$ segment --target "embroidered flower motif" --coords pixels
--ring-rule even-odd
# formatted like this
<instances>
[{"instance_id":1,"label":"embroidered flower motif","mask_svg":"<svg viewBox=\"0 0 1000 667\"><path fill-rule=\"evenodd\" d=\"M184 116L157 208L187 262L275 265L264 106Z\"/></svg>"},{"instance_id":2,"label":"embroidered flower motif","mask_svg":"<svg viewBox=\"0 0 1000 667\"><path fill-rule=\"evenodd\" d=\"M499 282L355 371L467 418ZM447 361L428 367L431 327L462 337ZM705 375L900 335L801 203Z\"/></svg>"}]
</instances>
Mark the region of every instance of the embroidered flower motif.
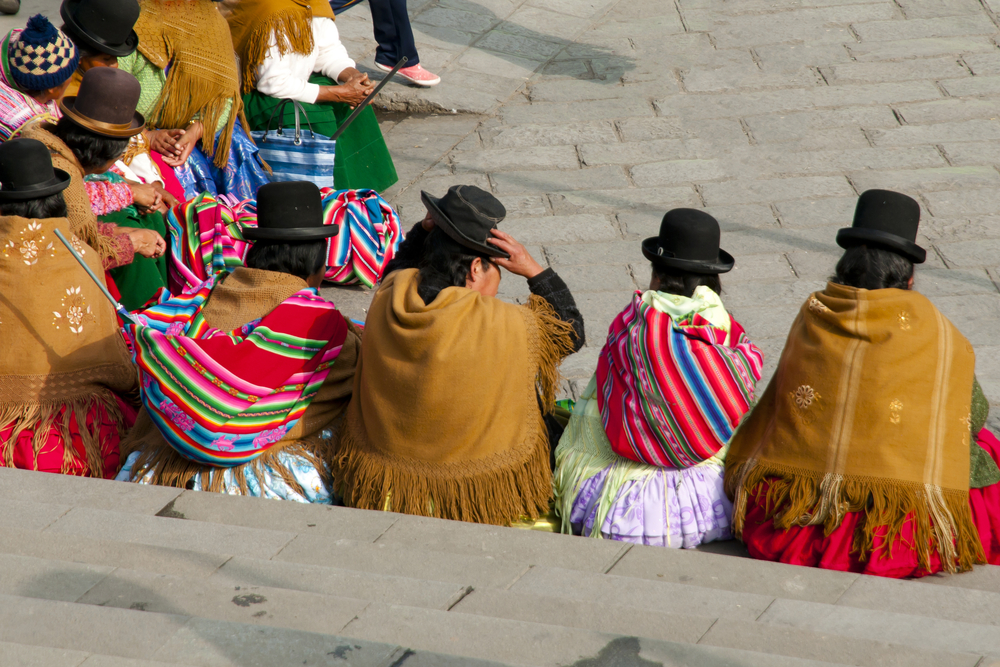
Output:
<instances>
[{"instance_id":1,"label":"embroidered flower motif","mask_svg":"<svg viewBox=\"0 0 1000 667\"><path fill-rule=\"evenodd\" d=\"M911 328L911 318L910 314L906 311L901 311L898 316L898 320L900 329L904 331L909 331Z\"/></svg>"},{"instance_id":2,"label":"embroidered flower motif","mask_svg":"<svg viewBox=\"0 0 1000 667\"><path fill-rule=\"evenodd\" d=\"M176 404L168 400L162 400L159 405L160 410L179 428L183 431L189 431L193 429L195 424L192 418L181 410Z\"/></svg>"},{"instance_id":3,"label":"embroidered flower motif","mask_svg":"<svg viewBox=\"0 0 1000 667\"><path fill-rule=\"evenodd\" d=\"M901 421L901 412L903 408L903 404L898 398L892 400L889 405L890 413L890 422L893 424L899 424Z\"/></svg>"},{"instance_id":4,"label":"embroidered flower motif","mask_svg":"<svg viewBox=\"0 0 1000 667\"><path fill-rule=\"evenodd\" d=\"M235 447L234 443L239 437L235 435L227 436L222 435L212 442L211 446L215 448L219 451L233 451Z\"/></svg>"},{"instance_id":5,"label":"embroidered flower motif","mask_svg":"<svg viewBox=\"0 0 1000 667\"><path fill-rule=\"evenodd\" d=\"M184 327L183 323L179 322L172 322L168 327L166 331L166 335L170 335L174 336L183 335L184 331Z\"/></svg>"},{"instance_id":6,"label":"embroidered flower motif","mask_svg":"<svg viewBox=\"0 0 1000 667\"><path fill-rule=\"evenodd\" d=\"M965 417L959 418L959 421L964 424L967 429L971 429L972 424L971 419L971 412Z\"/></svg>"},{"instance_id":7,"label":"embroidered flower motif","mask_svg":"<svg viewBox=\"0 0 1000 667\"><path fill-rule=\"evenodd\" d=\"M5 257L9 257L11 252L16 249L23 262L30 267L36 264L42 253L48 251L51 257L55 255L55 247L53 242L45 242L46 237L42 233L42 225L36 221L32 221L20 233L20 244L10 239L3 247L2 253Z\"/></svg>"},{"instance_id":8,"label":"embroidered flower motif","mask_svg":"<svg viewBox=\"0 0 1000 667\"><path fill-rule=\"evenodd\" d=\"M805 409L811 406L813 402L820 399L820 395L809 385L801 385L793 392L790 393L797 406L801 409Z\"/></svg>"},{"instance_id":9,"label":"embroidered flower motif","mask_svg":"<svg viewBox=\"0 0 1000 667\"><path fill-rule=\"evenodd\" d=\"M86 252L84 243L74 234L71 234L70 242L73 248L80 256L84 256Z\"/></svg>"},{"instance_id":10,"label":"embroidered flower motif","mask_svg":"<svg viewBox=\"0 0 1000 667\"><path fill-rule=\"evenodd\" d=\"M53 325L59 330L64 320L70 331L75 334L82 333L85 323L96 321L94 316L82 293L82 288L78 286L68 288L61 301L63 312L53 311Z\"/></svg>"},{"instance_id":11,"label":"embroidered flower motif","mask_svg":"<svg viewBox=\"0 0 1000 667\"><path fill-rule=\"evenodd\" d=\"M147 373L142 373L141 376L142 387L148 390L152 383L152 377Z\"/></svg>"},{"instance_id":12,"label":"embroidered flower motif","mask_svg":"<svg viewBox=\"0 0 1000 667\"><path fill-rule=\"evenodd\" d=\"M276 428L264 431L252 441L254 449L259 449L269 444L280 441L284 437L286 430L286 426L283 425Z\"/></svg>"},{"instance_id":13,"label":"embroidered flower motif","mask_svg":"<svg viewBox=\"0 0 1000 667\"><path fill-rule=\"evenodd\" d=\"M826 305L821 302L814 296L809 298L808 306L809 310L816 313L821 313L830 312L830 309Z\"/></svg>"}]
</instances>

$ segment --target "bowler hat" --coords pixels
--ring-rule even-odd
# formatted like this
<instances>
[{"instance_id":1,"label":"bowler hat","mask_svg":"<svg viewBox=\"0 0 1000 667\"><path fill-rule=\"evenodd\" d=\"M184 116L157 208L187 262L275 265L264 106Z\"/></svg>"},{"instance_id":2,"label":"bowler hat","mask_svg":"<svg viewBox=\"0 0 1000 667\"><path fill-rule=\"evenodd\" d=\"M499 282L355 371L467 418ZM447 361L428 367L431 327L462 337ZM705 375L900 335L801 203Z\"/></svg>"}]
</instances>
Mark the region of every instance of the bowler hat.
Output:
<instances>
[{"instance_id":1,"label":"bowler hat","mask_svg":"<svg viewBox=\"0 0 1000 667\"><path fill-rule=\"evenodd\" d=\"M435 198L422 190L421 198L439 228L460 245L491 257L510 258L509 254L486 241L491 238L490 230L495 229L506 215L505 206L491 194L475 186L469 185L455 185L441 198Z\"/></svg>"},{"instance_id":2,"label":"bowler hat","mask_svg":"<svg viewBox=\"0 0 1000 667\"><path fill-rule=\"evenodd\" d=\"M34 139L18 138L0 144L0 202L21 201L43 198L62 191L69 186L71 178L68 173L62 170L53 168L50 153L44 144Z\"/></svg>"},{"instance_id":3,"label":"bowler hat","mask_svg":"<svg viewBox=\"0 0 1000 667\"><path fill-rule=\"evenodd\" d=\"M642 252L655 266L701 274L715 274L729 272L736 262L731 255L720 248L720 228L716 219L707 213L694 209L681 208L668 211L663 217L658 236L645 239L642 243Z\"/></svg>"},{"instance_id":4,"label":"bowler hat","mask_svg":"<svg viewBox=\"0 0 1000 667\"><path fill-rule=\"evenodd\" d=\"M305 242L321 240L337 235L340 227L335 224L323 225L323 208L320 190L314 183L302 181L268 183L259 188L257 194L257 227L244 227L243 236L249 240L256 240L290 242Z\"/></svg>"},{"instance_id":5,"label":"bowler hat","mask_svg":"<svg viewBox=\"0 0 1000 667\"><path fill-rule=\"evenodd\" d=\"M79 44L102 53L121 57L130 55L137 47L139 39L133 28L140 15L140 8L136 0L64 0L60 9L60 13L71 38Z\"/></svg>"},{"instance_id":6,"label":"bowler hat","mask_svg":"<svg viewBox=\"0 0 1000 667\"><path fill-rule=\"evenodd\" d=\"M65 116L84 128L96 134L114 138L127 138L142 132L145 122L143 116L135 110L141 93L141 86L133 75L120 69L108 67L94 67L84 73L77 95L60 99L59 106Z\"/></svg>"},{"instance_id":7,"label":"bowler hat","mask_svg":"<svg viewBox=\"0 0 1000 667\"><path fill-rule=\"evenodd\" d=\"M915 243L920 216L920 207L917 201L906 195L892 191L875 189L863 192L859 197L856 208L852 227L840 229L836 238L837 244L846 249L861 245L880 247L898 253L914 263L923 263L926 258L926 251Z\"/></svg>"}]
</instances>

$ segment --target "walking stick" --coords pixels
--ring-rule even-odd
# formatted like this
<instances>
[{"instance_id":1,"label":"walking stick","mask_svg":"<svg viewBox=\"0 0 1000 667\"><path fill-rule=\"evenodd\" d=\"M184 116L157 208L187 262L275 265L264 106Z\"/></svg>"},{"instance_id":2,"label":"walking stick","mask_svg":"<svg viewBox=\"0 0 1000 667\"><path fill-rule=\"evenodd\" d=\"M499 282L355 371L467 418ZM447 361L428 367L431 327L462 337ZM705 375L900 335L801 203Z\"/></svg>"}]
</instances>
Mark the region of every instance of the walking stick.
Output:
<instances>
[{"instance_id":1,"label":"walking stick","mask_svg":"<svg viewBox=\"0 0 1000 667\"><path fill-rule=\"evenodd\" d=\"M124 320L133 324L140 325L139 321L124 308L124 306L115 300L106 287L97 277L76 251L65 237L60 230L56 229L55 234L86 272L110 302L115 310Z\"/></svg>"},{"instance_id":2,"label":"walking stick","mask_svg":"<svg viewBox=\"0 0 1000 667\"><path fill-rule=\"evenodd\" d=\"M370 104L374 97L389 81L406 62L408 58L404 56L382 80L370 94L357 106L353 112L330 138L335 141L365 108L366 106Z\"/></svg>"}]
</instances>

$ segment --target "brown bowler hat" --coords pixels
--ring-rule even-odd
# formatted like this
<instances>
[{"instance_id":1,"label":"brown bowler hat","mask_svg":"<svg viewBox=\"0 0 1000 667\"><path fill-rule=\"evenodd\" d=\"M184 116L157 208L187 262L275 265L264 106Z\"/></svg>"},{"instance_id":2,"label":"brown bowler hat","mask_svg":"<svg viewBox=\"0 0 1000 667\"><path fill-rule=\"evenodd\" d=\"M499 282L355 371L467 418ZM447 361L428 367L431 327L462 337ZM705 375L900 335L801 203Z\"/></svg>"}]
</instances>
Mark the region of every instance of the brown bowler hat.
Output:
<instances>
[{"instance_id":1,"label":"brown bowler hat","mask_svg":"<svg viewBox=\"0 0 1000 667\"><path fill-rule=\"evenodd\" d=\"M143 129L145 122L143 116L135 110L142 90L134 75L119 69L108 67L94 67L84 73L77 96L60 99L59 106L63 114L82 127L96 134L116 138L126 138L139 134Z\"/></svg>"}]
</instances>

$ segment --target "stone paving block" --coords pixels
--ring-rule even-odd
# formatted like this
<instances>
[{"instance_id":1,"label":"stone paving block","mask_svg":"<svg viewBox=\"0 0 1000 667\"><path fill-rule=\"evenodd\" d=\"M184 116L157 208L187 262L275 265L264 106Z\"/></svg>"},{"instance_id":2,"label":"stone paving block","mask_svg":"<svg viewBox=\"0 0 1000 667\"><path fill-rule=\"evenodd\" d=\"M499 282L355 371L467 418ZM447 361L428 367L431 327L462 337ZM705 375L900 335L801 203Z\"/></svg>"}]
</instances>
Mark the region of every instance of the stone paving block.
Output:
<instances>
[{"instance_id":1,"label":"stone paving block","mask_svg":"<svg viewBox=\"0 0 1000 667\"><path fill-rule=\"evenodd\" d=\"M696 644L717 619L692 615L657 612L628 605L603 604L596 607L591 601L551 597L523 592L478 589L463 599L452 609L456 612L519 621L555 625L616 634Z\"/></svg>"},{"instance_id":2,"label":"stone paving block","mask_svg":"<svg viewBox=\"0 0 1000 667\"><path fill-rule=\"evenodd\" d=\"M684 550L665 549L652 547L634 547L609 571L610 575L691 586L790 599L810 600L816 602L834 603L850 588L857 578L855 574L738 558L722 555Z\"/></svg>"},{"instance_id":3,"label":"stone paving block","mask_svg":"<svg viewBox=\"0 0 1000 667\"><path fill-rule=\"evenodd\" d=\"M946 2L940 2L936 0L899 0L899 5L908 19L918 19L956 16L961 15L979 14L983 11L981 5L975 0L950 0Z\"/></svg>"},{"instance_id":4,"label":"stone paving block","mask_svg":"<svg viewBox=\"0 0 1000 667\"><path fill-rule=\"evenodd\" d=\"M538 7L562 14L591 19L600 16L609 5L613 4L613 0L527 0L526 6Z\"/></svg>"},{"instance_id":5,"label":"stone paving block","mask_svg":"<svg viewBox=\"0 0 1000 667\"><path fill-rule=\"evenodd\" d=\"M535 567L510 588L510 592L570 599L598 604L610 604L665 613L673 613L715 618L724 616L752 620L761 614L773 600L773 596L706 588L698 586L610 575L577 572L553 567Z\"/></svg>"},{"instance_id":6,"label":"stone paving block","mask_svg":"<svg viewBox=\"0 0 1000 667\"><path fill-rule=\"evenodd\" d=\"M544 25L544 39L551 41L562 40L571 40L591 23L587 18L573 17L539 8L522 5L505 19L499 28L504 32L511 34L523 34L527 36L536 36L540 34L534 29Z\"/></svg>"},{"instance_id":7,"label":"stone paving block","mask_svg":"<svg viewBox=\"0 0 1000 667\"><path fill-rule=\"evenodd\" d=\"M404 516L381 538L378 542L430 551L470 555L481 555L487 553L499 559L520 561L533 565L550 565L575 571L604 572L626 552L630 545L596 540L578 540L568 536L530 531L412 516Z\"/></svg>"},{"instance_id":8,"label":"stone paving block","mask_svg":"<svg viewBox=\"0 0 1000 667\"><path fill-rule=\"evenodd\" d=\"M980 659L980 655L914 649L905 645L893 644L884 641L853 638L848 639L827 633L783 627L730 618L720 618L700 640L698 644L733 648L843 664L870 667L975 667Z\"/></svg>"},{"instance_id":9,"label":"stone paving block","mask_svg":"<svg viewBox=\"0 0 1000 667\"><path fill-rule=\"evenodd\" d=\"M470 556L450 554L445 558L438 552L399 547L384 543L369 544L346 539L330 539L325 537L300 535L277 556L275 560L301 564L334 567L340 569L459 584L477 588L505 588L522 575L530 566L519 561L498 559L490 555Z\"/></svg>"},{"instance_id":10,"label":"stone paving block","mask_svg":"<svg viewBox=\"0 0 1000 667\"><path fill-rule=\"evenodd\" d=\"M792 41L815 43L844 43L854 39L846 26L834 26L827 23L804 20L801 15L804 11L759 16L744 16L738 21L726 26L717 26L710 31L719 48L728 49Z\"/></svg>"},{"instance_id":11,"label":"stone paving block","mask_svg":"<svg viewBox=\"0 0 1000 667\"><path fill-rule=\"evenodd\" d=\"M983 35L991 36L997 33L997 28L985 13L974 13L964 15L923 19L917 19L864 22L852 22L852 27L863 42L876 41L889 41L920 38Z\"/></svg>"},{"instance_id":12,"label":"stone paving block","mask_svg":"<svg viewBox=\"0 0 1000 667\"><path fill-rule=\"evenodd\" d=\"M593 143L610 144L617 144L619 140L615 132L613 122L609 120L600 120L562 125L518 125L512 126L500 125L479 131L485 147L496 148L517 148L535 146L572 145Z\"/></svg>"},{"instance_id":13,"label":"stone paving block","mask_svg":"<svg viewBox=\"0 0 1000 667\"><path fill-rule=\"evenodd\" d=\"M871 145L862 128L858 127L844 127L816 130L812 130L802 135L780 135L773 141L761 141L754 135L754 142L766 147L776 145L789 152L820 151L869 148Z\"/></svg>"},{"instance_id":14,"label":"stone paving block","mask_svg":"<svg viewBox=\"0 0 1000 667\"><path fill-rule=\"evenodd\" d=\"M654 117L653 106L647 100L633 98L624 100L599 100L583 101L573 104L540 103L520 106L506 107L501 113L501 117L504 122L511 125L549 123L554 119L561 118L564 122L615 119L623 117Z\"/></svg>"},{"instance_id":15,"label":"stone paving block","mask_svg":"<svg viewBox=\"0 0 1000 667\"><path fill-rule=\"evenodd\" d=\"M976 377L1000 378L1000 348L989 346L982 346L977 349L976 362ZM975 569L972 577L952 578L962 580L960 586L1000 592L1000 572L992 572L988 575L984 573L990 572L990 568L983 567ZM926 583L946 584L942 577ZM975 579L969 585L965 585L966 580Z\"/></svg>"},{"instance_id":16,"label":"stone paving block","mask_svg":"<svg viewBox=\"0 0 1000 667\"><path fill-rule=\"evenodd\" d=\"M480 13L463 11L449 7L434 7L420 13L414 20L413 24L425 24L476 33L480 33L489 29L499 21L496 17Z\"/></svg>"},{"instance_id":17,"label":"stone paving block","mask_svg":"<svg viewBox=\"0 0 1000 667\"><path fill-rule=\"evenodd\" d=\"M148 658L188 620L183 616L150 613L12 596L0 595L0 641L134 658Z\"/></svg>"},{"instance_id":18,"label":"stone paving block","mask_svg":"<svg viewBox=\"0 0 1000 667\"><path fill-rule=\"evenodd\" d=\"M273 529L279 527L288 532L337 538L346 538L363 542L373 542L395 521L396 515L384 513L376 513L344 507L293 503L271 502L265 499L190 491L184 491L161 516L252 528Z\"/></svg>"},{"instance_id":19,"label":"stone paving block","mask_svg":"<svg viewBox=\"0 0 1000 667\"><path fill-rule=\"evenodd\" d=\"M911 648L955 653L986 654L1000 655L1000 629L994 627L932 618L902 613L868 610L836 605L824 605L807 602L777 599L757 621L761 623L803 629L850 638L864 639L903 645Z\"/></svg>"},{"instance_id":20,"label":"stone paving block","mask_svg":"<svg viewBox=\"0 0 1000 667\"><path fill-rule=\"evenodd\" d=\"M550 205L547 197L540 195L509 195L496 197L504 206L507 212L507 216L504 220L512 220L521 217L529 217L534 218L548 216L552 213Z\"/></svg>"},{"instance_id":21,"label":"stone paving block","mask_svg":"<svg viewBox=\"0 0 1000 667\"><path fill-rule=\"evenodd\" d=\"M224 583L234 586L262 586L310 592L362 600L370 600L408 605L416 607L447 609L463 596L466 590L464 586L447 582L424 580L343 569L327 566L308 565L277 560L269 561L236 557L230 560L211 577L211 581Z\"/></svg>"},{"instance_id":22,"label":"stone paving block","mask_svg":"<svg viewBox=\"0 0 1000 667\"><path fill-rule=\"evenodd\" d=\"M714 159L706 160L671 160L633 166L629 171L633 181L639 187L652 187L693 182L698 182L723 179L730 175L722 162Z\"/></svg>"},{"instance_id":23,"label":"stone paving block","mask_svg":"<svg viewBox=\"0 0 1000 667\"><path fill-rule=\"evenodd\" d=\"M991 164L996 160L998 148L997 142L983 141L979 142L949 143L940 144L941 148L947 156L950 163L956 166L969 166Z\"/></svg>"},{"instance_id":24,"label":"stone paving block","mask_svg":"<svg viewBox=\"0 0 1000 667\"><path fill-rule=\"evenodd\" d=\"M582 190L573 192L567 191L548 194L555 215L586 212L593 213L601 212L617 214L624 210L635 210L663 212L671 208L687 206L700 207L702 202L696 191L689 185L685 186L619 190Z\"/></svg>"},{"instance_id":25,"label":"stone paving block","mask_svg":"<svg viewBox=\"0 0 1000 667\"><path fill-rule=\"evenodd\" d=\"M738 173L736 165L743 167L744 173L752 168L754 174L835 174L862 169L875 171L939 167L947 167L947 162L938 150L931 146L918 146L882 149L864 148L848 150L831 150L788 153L780 145L743 149L728 156L727 164L731 173Z\"/></svg>"},{"instance_id":26,"label":"stone paving block","mask_svg":"<svg viewBox=\"0 0 1000 667\"><path fill-rule=\"evenodd\" d=\"M851 57L843 44L831 43L787 43L785 44L764 44L754 47L754 51L757 55L761 63L762 69L769 72L797 72L804 67L832 66L842 63L851 63Z\"/></svg>"},{"instance_id":27,"label":"stone paving block","mask_svg":"<svg viewBox=\"0 0 1000 667\"><path fill-rule=\"evenodd\" d=\"M271 530L246 528L212 523L156 517L125 515L115 512L85 508L74 508L46 530L50 533L59 534L80 535L105 540L174 548L181 546L187 549L218 554L228 554L260 558L270 558L294 537L294 533Z\"/></svg>"},{"instance_id":28,"label":"stone paving block","mask_svg":"<svg viewBox=\"0 0 1000 667\"><path fill-rule=\"evenodd\" d=\"M549 244L545 249L552 266L558 271L565 265L605 265L626 264L630 262L647 263L641 252L640 246L633 241L617 241L604 243L561 245Z\"/></svg>"},{"instance_id":29,"label":"stone paving block","mask_svg":"<svg viewBox=\"0 0 1000 667\"><path fill-rule=\"evenodd\" d=\"M565 359L559 368L564 377L571 379L578 379L583 381L582 390L596 370L600 348L596 346L586 347ZM595 341L606 337L607 331L594 331L592 328L588 339ZM1000 371L995 375L1000 378ZM626 302L623 300L623 309Z\"/></svg>"},{"instance_id":30,"label":"stone paving block","mask_svg":"<svg viewBox=\"0 0 1000 667\"><path fill-rule=\"evenodd\" d=\"M119 483L112 480L98 480L9 468L0 468L0 498L49 504L82 506L113 510L131 513L154 514L179 494L179 490L171 488Z\"/></svg>"},{"instance_id":31,"label":"stone paving block","mask_svg":"<svg viewBox=\"0 0 1000 667\"><path fill-rule=\"evenodd\" d=\"M171 663L156 661L125 658L111 656L91 654L79 667L168 667Z\"/></svg>"},{"instance_id":32,"label":"stone paving block","mask_svg":"<svg viewBox=\"0 0 1000 667\"><path fill-rule=\"evenodd\" d=\"M873 188L887 189L911 193L945 190L984 189L1000 187L1000 173L991 167L943 167L937 168L894 171L870 170L858 172L850 172L849 177L857 190L862 191Z\"/></svg>"},{"instance_id":33,"label":"stone paving block","mask_svg":"<svg viewBox=\"0 0 1000 667\"><path fill-rule=\"evenodd\" d=\"M534 81L529 85L529 97L532 103L564 103L576 101L587 101L605 99L618 99L628 96L635 90L635 86L624 86L619 81L586 79L572 79L568 80Z\"/></svg>"},{"instance_id":34,"label":"stone paving block","mask_svg":"<svg viewBox=\"0 0 1000 667\"><path fill-rule=\"evenodd\" d=\"M22 667L78 667L87 657L87 653L65 649L60 649L41 646L33 646L8 642L0 642L0 664Z\"/></svg>"},{"instance_id":35,"label":"stone paving block","mask_svg":"<svg viewBox=\"0 0 1000 667\"><path fill-rule=\"evenodd\" d=\"M50 600L75 601L115 569L111 567L2 553L0 557L0 594Z\"/></svg>"},{"instance_id":36,"label":"stone paving block","mask_svg":"<svg viewBox=\"0 0 1000 667\"><path fill-rule=\"evenodd\" d=\"M748 141L743 129L737 119L700 118L692 117L687 118L660 117L656 118L623 118L615 121L625 143L647 142L659 139L698 139L707 144L732 147L748 145Z\"/></svg>"},{"instance_id":37,"label":"stone paving block","mask_svg":"<svg viewBox=\"0 0 1000 667\"><path fill-rule=\"evenodd\" d=\"M506 17L512 14L518 7L520 3L516 0L475 0L474 2L469 0L439 0L436 4L445 7L497 17Z\"/></svg>"},{"instance_id":38,"label":"stone paving block","mask_svg":"<svg viewBox=\"0 0 1000 667\"><path fill-rule=\"evenodd\" d=\"M774 204L783 228L788 227L812 227L838 224L844 226L850 226L857 202L857 197L835 197L815 199L811 198L780 202Z\"/></svg>"},{"instance_id":39,"label":"stone paving block","mask_svg":"<svg viewBox=\"0 0 1000 667\"><path fill-rule=\"evenodd\" d=\"M768 281L778 281L782 280L789 281L796 280L796 276L787 258L782 254L761 254L759 255L737 256L735 265L731 273L723 278L723 289L725 294L727 282L755 280ZM725 236L723 236L723 244L725 244Z\"/></svg>"},{"instance_id":40,"label":"stone paving block","mask_svg":"<svg viewBox=\"0 0 1000 667\"><path fill-rule=\"evenodd\" d=\"M949 95L954 97L975 96L985 96L994 95L1000 91L1000 76L977 76L966 79L954 79L942 80L939 83Z\"/></svg>"},{"instance_id":41,"label":"stone paving block","mask_svg":"<svg viewBox=\"0 0 1000 667\"><path fill-rule=\"evenodd\" d=\"M734 314L747 332L753 342L764 349L760 342L766 339L780 340L782 350L790 327L801 307L802 303L787 303L774 306L766 307L741 306ZM765 364L771 371L776 366L779 348L775 346L765 350L766 355ZM833 274L832 265L828 273Z\"/></svg>"},{"instance_id":42,"label":"stone paving block","mask_svg":"<svg viewBox=\"0 0 1000 667\"><path fill-rule=\"evenodd\" d=\"M605 291L614 292L621 295L623 309L631 295L636 289L636 285L628 266L616 266L593 265L589 266L560 266L558 272L573 293L588 291ZM648 272L637 276L636 279L643 288L648 284Z\"/></svg>"},{"instance_id":43,"label":"stone paving block","mask_svg":"<svg viewBox=\"0 0 1000 667\"><path fill-rule=\"evenodd\" d=\"M612 164L623 165L633 165L645 163L656 163L667 159L676 160L697 158L715 153L713 146L701 140L664 139L641 142L634 142L615 144L586 144L578 146L583 165L589 167Z\"/></svg>"},{"instance_id":44,"label":"stone paving block","mask_svg":"<svg viewBox=\"0 0 1000 667\"><path fill-rule=\"evenodd\" d=\"M976 215L988 215L1000 212L1000 193L995 189L987 188L985 189L950 191L927 193L924 198L928 205L932 214L936 217L954 217Z\"/></svg>"},{"instance_id":45,"label":"stone paving block","mask_svg":"<svg viewBox=\"0 0 1000 667\"><path fill-rule=\"evenodd\" d=\"M196 579L155 574L119 569L95 586L77 601L82 604L213 619L249 624L289 628L311 632L336 633L369 605L367 601L301 591L261 586L241 586L214 579Z\"/></svg>"},{"instance_id":46,"label":"stone paving block","mask_svg":"<svg viewBox=\"0 0 1000 667\"><path fill-rule=\"evenodd\" d=\"M607 332L612 321L621 311L627 303L626 296L617 292L575 292L574 296L588 330L594 332ZM604 344L605 336L590 335L587 340L587 346L600 347Z\"/></svg>"},{"instance_id":47,"label":"stone paving block","mask_svg":"<svg viewBox=\"0 0 1000 667\"><path fill-rule=\"evenodd\" d=\"M934 298L934 303L955 325L973 345L1000 345L1000 332L997 331L996 322L1000 320L1000 294L974 294L970 295L939 297Z\"/></svg>"},{"instance_id":48,"label":"stone paving block","mask_svg":"<svg viewBox=\"0 0 1000 667\"><path fill-rule=\"evenodd\" d=\"M903 612L914 615L991 626L1000 626L1000 621L994 612L1000 602L1000 593L961 588L937 586L910 586L901 581L875 577L859 577L835 604L856 608L894 612Z\"/></svg>"},{"instance_id":49,"label":"stone paving block","mask_svg":"<svg viewBox=\"0 0 1000 667\"><path fill-rule=\"evenodd\" d=\"M44 529L69 511L71 507L67 505L31 502L14 499L6 499L0 506L0 529L17 529L39 531Z\"/></svg>"},{"instance_id":50,"label":"stone paving block","mask_svg":"<svg viewBox=\"0 0 1000 667\"><path fill-rule=\"evenodd\" d=\"M565 42L563 40L551 41L526 36L522 34L512 34L502 31L502 25L500 30L495 29L487 33L475 43L477 48L513 55L541 62L553 56L560 51Z\"/></svg>"},{"instance_id":51,"label":"stone paving block","mask_svg":"<svg viewBox=\"0 0 1000 667\"><path fill-rule=\"evenodd\" d=\"M325 666L380 667L391 664L402 653L396 644L370 642L331 635L197 618L192 619L155 653L154 659L164 660L202 667L263 667L298 664L321 667Z\"/></svg>"},{"instance_id":52,"label":"stone paving block","mask_svg":"<svg viewBox=\"0 0 1000 667\"><path fill-rule=\"evenodd\" d=\"M826 85L822 76L812 69L803 68L793 73L785 72L763 72L752 60L740 68L732 66L717 68L694 68L683 71L682 77L684 90L692 93L729 91L743 89L756 90L766 88L803 88L821 85Z\"/></svg>"},{"instance_id":53,"label":"stone paving block","mask_svg":"<svg viewBox=\"0 0 1000 667\"><path fill-rule=\"evenodd\" d=\"M878 42L865 42L847 45L848 50L853 58L861 62L866 62L930 57L944 55L961 55L967 53L989 53L997 48L987 36L963 36L956 37L928 38Z\"/></svg>"},{"instance_id":54,"label":"stone paving block","mask_svg":"<svg viewBox=\"0 0 1000 667\"><path fill-rule=\"evenodd\" d=\"M591 168L559 171L555 170L537 171L511 171L492 174L491 179L498 194L512 194L528 192L556 192L578 190L587 190L606 187L624 188L628 184L622 168L615 166L603 166Z\"/></svg>"},{"instance_id":55,"label":"stone paving block","mask_svg":"<svg viewBox=\"0 0 1000 667\"><path fill-rule=\"evenodd\" d=\"M451 154L451 162L456 174L467 172L473 173L540 169L578 169L580 164L575 147L568 145L526 147L481 150Z\"/></svg>"},{"instance_id":56,"label":"stone paving block","mask_svg":"<svg viewBox=\"0 0 1000 667\"><path fill-rule=\"evenodd\" d=\"M726 204L735 204L777 201L813 197L842 197L854 195L854 191L843 176L809 176L803 177L777 178L765 180L742 180L717 183L707 183L702 186L702 192L706 202L710 206Z\"/></svg>"},{"instance_id":57,"label":"stone paving block","mask_svg":"<svg viewBox=\"0 0 1000 667\"><path fill-rule=\"evenodd\" d=\"M899 122L887 106L855 106L838 109L754 116L745 117L745 121L756 141L764 143L788 142L792 136L796 138L813 134L814 132L838 127L893 128L899 127Z\"/></svg>"},{"instance_id":58,"label":"stone paving block","mask_svg":"<svg viewBox=\"0 0 1000 667\"><path fill-rule=\"evenodd\" d=\"M959 142L983 142L1000 140L1000 123L995 120L976 119L967 121L952 123L946 122L927 125L911 125L888 129L873 128L866 131L876 147Z\"/></svg>"},{"instance_id":59,"label":"stone paving block","mask_svg":"<svg viewBox=\"0 0 1000 667\"><path fill-rule=\"evenodd\" d=\"M752 307L768 305L800 304L806 300L811 293L825 289L826 280L808 281L804 280L769 283L753 281L741 282L735 281L727 281L725 300L727 307Z\"/></svg>"},{"instance_id":60,"label":"stone paving block","mask_svg":"<svg viewBox=\"0 0 1000 667\"><path fill-rule=\"evenodd\" d=\"M860 62L841 64L828 67L820 67L819 70L824 80L831 85L839 85L849 83L865 83L927 79L953 79L970 76L969 71L954 57L941 57L891 62Z\"/></svg>"},{"instance_id":61,"label":"stone paving block","mask_svg":"<svg viewBox=\"0 0 1000 667\"><path fill-rule=\"evenodd\" d=\"M976 75L995 75L1000 74L1000 54L992 53L984 53L982 54L963 54L962 60L972 71Z\"/></svg>"},{"instance_id":62,"label":"stone paving block","mask_svg":"<svg viewBox=\"0 0 1000 667\"><path fill-rule=\"evenodd\" d=\"M940 574L922 578L918 581L922 584L927 584L945 587L953 587L973 589L1000 593L1000 567L989 565L974 566L973 571L964 573L960 576L955 576L944 574ZM1000 359L997 355L990 355L988 359L981 359L977 353L977 377L981 366L989 370L993 365L983 365ZM983 347L979 349L988 353L993 351L993 347Z\"/></svg>"},{"instance_id":63,"label":"stone paving block","mask_svg":"<svg viewBox=\"0 0 1000 667\"><path fill-rule=\"evenodd\" d=\"M984 269L979 268L971 269L919 269L915 273L914 289L928 297L949 296L972 294L997 294L997 288Z\"/></svg>"},{"instance_id":64,"label":"stone paving block","mask_svg":"<svg viewBox=\"0 0 1000 667\"><path fill-rule=\"evenodd\" d=\"M996 119L996 110L995 103L987 100L969 99L960 100L956 99L945 99L911 104L901 104L893 106L907 124L922 124L959 121L971 119Z\"/></svg>"}]
</instances>

